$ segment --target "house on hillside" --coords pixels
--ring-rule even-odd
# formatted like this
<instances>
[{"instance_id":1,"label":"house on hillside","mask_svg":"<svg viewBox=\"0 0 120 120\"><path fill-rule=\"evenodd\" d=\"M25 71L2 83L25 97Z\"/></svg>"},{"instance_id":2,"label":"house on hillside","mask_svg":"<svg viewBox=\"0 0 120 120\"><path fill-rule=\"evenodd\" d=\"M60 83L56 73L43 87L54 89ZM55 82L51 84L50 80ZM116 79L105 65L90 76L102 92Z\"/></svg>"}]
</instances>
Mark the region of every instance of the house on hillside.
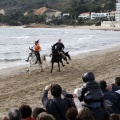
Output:
<instances>
[{"instance_id":1,"label":"house on hillside","mask_svg":"<svg viewBox=\"0 0 120 120\"><path fill-rule=\"evenodd\" d=\"M110 16L109 15L109 13L99 13L91 12L91 19L101 18L106 17Z\"/></svg>"},{"instance_id":2,"label":"house on hillside","mask_svg":"<svg viewBox=\"0 0 120 120\"><path fill-rule=\"evenodd\" d=\"M78 18L82 18L87 19L85 18L90 18L90 13L88 11L87 13L83 13L79 14Z\"/></svg>"},{"instance_id":3,"label":"house on hillside","mask_svg":"<svg viewBox=\"0 0 120 120\"><path fill-rule=\"evenodd\" d=\"M61 12L57 10L52 9L44 7L41 7L41 8L34 10L34 14L39 15L46 15L46 21L49 21L53 19L53 17L61 18Z\"/></svg>"},{"instance_id":4,"label":"house on hillside","mask_svg":"<svg viewBox=\"0 0 120 120\"><path fill-rule=\"evenodd\" d=\"M1 9L0 12L0 14L5 15L5 13L4 9Z\"/></svg>"}]
</instances>

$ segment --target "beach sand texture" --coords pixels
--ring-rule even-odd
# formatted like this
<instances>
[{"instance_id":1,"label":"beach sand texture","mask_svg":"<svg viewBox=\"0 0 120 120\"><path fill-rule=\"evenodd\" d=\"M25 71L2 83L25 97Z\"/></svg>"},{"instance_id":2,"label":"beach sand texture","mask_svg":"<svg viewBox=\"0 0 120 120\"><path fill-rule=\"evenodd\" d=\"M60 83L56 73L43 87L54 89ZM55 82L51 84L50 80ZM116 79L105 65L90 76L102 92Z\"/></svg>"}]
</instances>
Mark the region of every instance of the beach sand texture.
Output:
<instances>
[{"instance_id":1,"label":"beach sand texture","mask_svg":"<svg viewBox=\"0 0 120 120\"><path fill-rule=\"evenodd\" d=\"M69 65L65 64L65 68L61 66L61 72L56 71L58 70L57 64L54 66L53 73L50 73L51 66L49 65L44 68L44 72L39 72L39 71L38 67L32 71L31 75L28 74L26 66L10 68L8 69L4 69L0 70L0 118L2 118L6 115L7 115L8 110L14 107L18 107L22 104L26 104L31 105L32 109L38 106L42 106L41 99L42 92L45 86L51 84L59 84L68 91L68 92L73 93L74 89L77 87L82 85L82 81L81 77L82 73L92 70L95 74L96 78L97 81L104 80L108 82L114 82L114 80L116 76L120 76L120 67L119 54L120 54L119 50L119 46L117 47L99 51L91 52L83 54L80 54L76 56L72 57L72 60ZM48 63L50 62L49 60Z\"/></svg>"}]
</instances>

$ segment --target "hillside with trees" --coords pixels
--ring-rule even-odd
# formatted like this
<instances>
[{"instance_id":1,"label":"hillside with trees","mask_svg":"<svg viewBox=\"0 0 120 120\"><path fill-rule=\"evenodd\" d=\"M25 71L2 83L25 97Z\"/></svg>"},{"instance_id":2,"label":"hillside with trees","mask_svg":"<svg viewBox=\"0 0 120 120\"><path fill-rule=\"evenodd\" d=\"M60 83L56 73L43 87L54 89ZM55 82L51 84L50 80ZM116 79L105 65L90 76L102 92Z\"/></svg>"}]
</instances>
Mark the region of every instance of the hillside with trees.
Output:
<instances>
[{"instance_id":1,"label":"hillside with trees","mask_svg":"<svg viewBox=\"0 0 120 120\"><path fill-rule=\"evenodd\" d=\"M4 9L7 15L8 14L14 13L18 11L24 12L32 9L36 9L41 7L43 6L47 6L47 7L59 10L63 12L66 11L75 12L73 11L77 12L76 11L80 12L87 11L99 11L114 10L115 8L115 2L117 1L113 0L0 0L0 9Z\"/></svg>"},{"instance_id":2,"label":"hillside with trees","mask_svg":"<svg viewBox=\"0 0 120 120\"><path fill-rule=\"evenodd\" d=\"M5 15L0 14L0 23L10 25L26 25L32 23L38 23L53 24L58 25L65 24L72 25L76 24L75 22L75 20L78 16L80 13L87 12L103 12L114 11L115 9L115 4L116 0L0 0L0 9L2 9L5 11ZM70 13L70 16L66 17L60 19L54 18L53 19L51 22L45 23L46 16L44 15L40 15L30 14L26 16L22 15L27 11L28 11L32 13L31 11L38 8L42 7L44 6L51 9L55 9L60 11L63 13ZM77 24L84 24L84 22L82 19L78 19L78 23ZM94 22L92 23L88 21L87 25L88 24L92 25L90 24L96 23Z\"/></svg>"}]
</instances>

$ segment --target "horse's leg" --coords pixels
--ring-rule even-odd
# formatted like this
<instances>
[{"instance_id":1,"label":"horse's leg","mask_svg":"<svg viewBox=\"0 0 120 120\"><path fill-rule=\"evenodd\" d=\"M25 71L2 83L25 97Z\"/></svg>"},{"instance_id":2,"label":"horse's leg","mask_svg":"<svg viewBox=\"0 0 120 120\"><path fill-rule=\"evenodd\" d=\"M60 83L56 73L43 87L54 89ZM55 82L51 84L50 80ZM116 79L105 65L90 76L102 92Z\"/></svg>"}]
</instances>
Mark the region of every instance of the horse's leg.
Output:
<instances>
[{"instance_id":1,"label":"horse's leg","mask_svg":"<svg viewBox=\"0 0 120 120\"><path fill-rule=\"evenodd\" d=\"M63 67L66 66L64 65L62 60L59 61L61 62Z\"/></svg>"},{"instance_id":2,"label":"horse's leg","mask_svg":"<svg viewBox=\"0 0 120 120\"><path fill-rule=\"evenodd\" d=\"M29 63L29 76L31 73L31 60Z\"/></svg>"},{"instance_id":3,"label":"horse's leg","mask_svg":"<svg viewBox=\"0 0 120 120\"><path fill-rule=\"evenodd\" d=\"M52 63L51 69L51 73L52 73L53 67L54 62L50 62Z\"/></svg>"},{"instance_id":4,"label":"horse's leg","mask_svg":"<svg viewBox=\"0 0 120 120\"><path fill-rule=\"evenodd\" d=\"M64 60L65 60L68 65L70 63L67 61L67 57L65 57Z\"/></svg>"},{"instance_id":5,"label":"horse's leg","mask_svg":"<svg viewBox=\"0 0 120 120\"><path fill-rule=\"evenodd\" d=\"M58 61L58 66L59 70L58 70L60 73L60 63Z\"/></svg>"}]
</instances>

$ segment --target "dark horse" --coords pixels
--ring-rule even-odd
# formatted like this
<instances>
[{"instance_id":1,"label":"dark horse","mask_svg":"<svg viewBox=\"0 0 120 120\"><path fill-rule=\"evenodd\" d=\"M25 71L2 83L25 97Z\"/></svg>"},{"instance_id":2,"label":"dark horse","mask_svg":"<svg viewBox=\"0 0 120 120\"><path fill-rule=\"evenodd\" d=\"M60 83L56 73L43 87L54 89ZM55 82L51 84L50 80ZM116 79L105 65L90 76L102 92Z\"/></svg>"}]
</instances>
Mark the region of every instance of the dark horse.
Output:
<instances>
[{"instance_id":1,"label":"dark horse","mask_svg":"<svg viewBox=\"0 0 120 120\"><path fill-rule=\"evenodd\" d=\"M68 54L68 52L62 52L62 53L61 52L58 52L58 50L55 49L55 47L52 46L52 59L51 59L52 67L51 67L51 74L53 69L53 65L54 65L54 63L58 63L58 68L59 68L59 70L58 71L60 71L60 63L62 63L62 66L66 66L63 63L62 59L64 59L68 65L70 63L67 61L67 57L69 58L69 60L71 60L71 58L70 55ZM68 56L66 57L66 56Z\"/></svg>"}]
</instances>

